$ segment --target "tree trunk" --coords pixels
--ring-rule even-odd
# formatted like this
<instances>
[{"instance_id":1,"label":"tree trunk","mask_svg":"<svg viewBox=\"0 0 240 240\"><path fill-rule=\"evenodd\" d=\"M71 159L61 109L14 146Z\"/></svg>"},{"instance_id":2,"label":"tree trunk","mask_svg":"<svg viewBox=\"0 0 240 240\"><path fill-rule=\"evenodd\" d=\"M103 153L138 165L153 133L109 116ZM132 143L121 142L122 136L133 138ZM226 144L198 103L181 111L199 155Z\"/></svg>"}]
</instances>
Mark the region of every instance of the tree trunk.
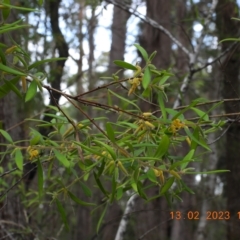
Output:
<instances>
[{"instance_id":1,"label":"tree trunk","mask_svg":"<svg viewBox=\"0 0 240 240\"><path fill-rule=\"evenodd\" d=\"M233 123L230 127L226 134L226 155L225 159L226 163L226 168L231 171L227 175L225 191L227 202L226 210L230 212L231 217L227 222L227 239L230 240L240 239L240 231L238 231L237 222L239 222L239 217L238 213L240 208L240 203L239 199L240 193L239 185L240 179L239 171L240 173L239 156L240 142L238 138L240 134L240 129L239 124ZM217 8L217 25L219 40L231 37L231 38L238 37L239 29L239 22L230 18L234 17L238 17L238 12L239 10L236 1L219 0ZM222 63L224 72L223 77L223 98L227 99L232 98L239 97L239 70L240 60L239 56L240 50L239 45L228 54L224 62ZM239 112L240 108L239 104L234 104L227 102L224 103L225 112L228 113ZM222 42L222 51L229 47L232 42Z\"/></svg>"},{"instance_id":2,"label":"tree trunk","mask_svg":"<svg viewBox=\"0 0 240 240\"><path fill-rule=\"evenodd\" d=\"M144 239L153 239L151 240L159 239L164 240L169 239L170 235L170 222L166 220L169 219L169 215L168 206L166 201L163 197L156 200L151 201L146 205L142 199L138 199L136 206L136 210L143 210L136 216L136 225L137 227L135 231L136 236L140 237L147 233L150 229L154 229L148 233ZM153 61L157 68L166 69L170 66L171 60L171 49L172 43L168 36L167 36L162 32L145 23L140 23L141 32L139 38L139 42L142 47L150 54L155 51L157 51L157 54ZM171 5L171 1L159 0L146 0L147 12L146 16L154 20L159 23L165 28L169 31L171 28L170 21ZM153 106L148 106L150 105L142 102L142 110L148 112L153 110ZM158 188L152 188L150 195L154 195L158 193ZM153 100L155 104L158 101Z\"/></svg>"}]
</instances>

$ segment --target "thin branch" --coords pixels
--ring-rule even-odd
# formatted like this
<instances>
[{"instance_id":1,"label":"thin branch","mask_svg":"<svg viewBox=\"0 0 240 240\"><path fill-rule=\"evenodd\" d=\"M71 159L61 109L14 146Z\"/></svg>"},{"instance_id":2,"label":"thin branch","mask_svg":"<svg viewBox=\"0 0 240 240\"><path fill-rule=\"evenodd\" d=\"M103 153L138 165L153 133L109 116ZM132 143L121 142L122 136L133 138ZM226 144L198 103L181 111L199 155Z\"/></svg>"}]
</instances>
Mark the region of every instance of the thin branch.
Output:
<instances>
[{"instance_id":1,"label":"thin branch","mask_svg":"<svg viewBox=\"0 0 240 240\"><path fill-rule=\"evenodd\" d=\"M192 70L193 74L194 73L198 72L213 64L223 57L224 56L238 44L239 44L239 42L235 42L225 50L222 52L215 58L211 61L206 63L201 67L193 69Z\"/></svg>"},{"instance_id":2,"label":"thin branch","mask_svg":"<svg viewBox=\"0 0 240 240\"><path fill-rule=\"evenodd\" d=\"M9 188L4 192L0 194L0 198L4 196L5 195L10 191L22 181L26 176L36 168L37 168L37 165L35 166L29 171L24 175L15 183Z\"/></svg>"},{"instance_id":3,"label":"thin branch","mask_svg":"<svg viewBox=\"0 0 240 240\"><path fill-rule=\"evenodd\" d=\"M54 102L57 107L62 114L66 117L68 121L73 127L74 128L76 141L80 142L80 139L78 130L76 125L74 121L68 117L66 113L62 110L58 103L55 99L53 95L51 90L48 89L49 93L53 99ZM80 146L78 146L78 153L81 160L84 161L83 153L82 150Z\"/></svg>"},{"instance_id":4,"label":"thin branch","mask_svg":"<svg viewBox=\"0 0 240 240\"><path fill-rule=\"evenodd\" d=\"M209 24L211 17L217 5L218 1L219 0L212 0L212 4L210 8L207 17L203 20L205 20L205 24L204 28L205 31L202 31L202 33L199 39L199 41L195 49L195 51L193 55L192 53L190 58L189 65L189 72L185 78L184 79L180 88L180 90L176 100L175 101L173 105L173 108L176 108L180 106L181 104L182 95L186 92L189 85L195 72L193 68L193 66L195 63L197 59L206 33L206 29Z\"/></svg>"}]
</instances>

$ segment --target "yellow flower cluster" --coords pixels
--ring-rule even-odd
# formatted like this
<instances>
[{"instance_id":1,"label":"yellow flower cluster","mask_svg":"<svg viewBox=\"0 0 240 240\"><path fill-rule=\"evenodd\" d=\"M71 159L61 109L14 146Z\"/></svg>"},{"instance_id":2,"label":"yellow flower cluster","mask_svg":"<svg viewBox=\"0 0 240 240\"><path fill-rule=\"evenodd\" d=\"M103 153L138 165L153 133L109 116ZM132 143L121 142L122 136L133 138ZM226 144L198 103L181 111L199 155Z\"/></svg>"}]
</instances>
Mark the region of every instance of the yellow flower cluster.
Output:
<instances>
[{"instance_id":1,"label":"yellow flower cluster","mask_svg":"<svg viewBox=\"0 0 240 240\"><path fill-rule=\"evenodd\" d=\"M128 96L135 92L136 88L140 85L142 78L138 77L136 77L131 80L129 80L129 83L132 85L130 89L129 88Z\"/></svg>"},{"instance_id":2,"label":"yellow flower cluster","mask_svg":"<svg viewBox=\"0 0 240 240\"><path fill-rule=\"evenodd\" d=\"M163 171L159 169L153 169L154 172L156 177L159 177L160 183L163 184L164 184L165 180L163 173Z\"/></svg>"},{"instance_id":3,"label":"yellow flower cluster","mask_svg":"<svg viewBox=\"0 0 240 240\"><path fill-rule=\"evenodd\" d=\"M175 133L185 126L186 125L179 120L180 119L177 119L173 120L170 127L170 131L175 134Z\"/></svg>"},{"instance_id":4,"label":"yellow flower cluster","mask_svg":"<svg viewBox=\"0 0 240 240\"><path fill-rule=\"evenodd\" d=\"M33 159L38 157L39 155L39 151L31 147L28 147L27 151L29 155L29 160L33 160Z\"/></svg>"}]
</instances>

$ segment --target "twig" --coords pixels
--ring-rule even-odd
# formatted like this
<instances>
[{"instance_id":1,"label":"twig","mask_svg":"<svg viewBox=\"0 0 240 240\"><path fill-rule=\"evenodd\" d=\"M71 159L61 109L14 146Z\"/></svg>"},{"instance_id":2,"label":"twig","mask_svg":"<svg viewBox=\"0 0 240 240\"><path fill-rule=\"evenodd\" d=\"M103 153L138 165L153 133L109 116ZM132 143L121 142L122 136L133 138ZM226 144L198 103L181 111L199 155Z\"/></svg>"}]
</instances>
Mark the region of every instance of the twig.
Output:
<instances>
[{"instance_id":1,"label":"twig","mask_svg":"<svg viewBox=\"0 0 240 240\"><path fill-rule=\"evenodd\" d=\"M35 166L23 176L14 184L4 192L0 194L0 198L7 194L7 193L20 183L27 175L37 167L37 165Z\"/></svg>"},{"instance_id":2,"label":"twig","mask_svg":"<svg viewBox=\"0 0 240 240\"><path fill-rule=\"evenodd\" d=\"M205 35L205 31L203 31L199 39L199 41L195 49L194 54L191 54L191 56L189 62L189 72L185 78L184 79L180 88L180 90L176 100L175 101L173 105L173 108L176 108L180 106L181 104L182 95L185 93L190 83L195 72L193 68L193 66L196 61L200 51ZM205 30L207 25L210 21L210 19L215 9L218 2L218 0L212 0L212 4L210 8L207 16L205 20Z\"/></svg>"}]
</instances>

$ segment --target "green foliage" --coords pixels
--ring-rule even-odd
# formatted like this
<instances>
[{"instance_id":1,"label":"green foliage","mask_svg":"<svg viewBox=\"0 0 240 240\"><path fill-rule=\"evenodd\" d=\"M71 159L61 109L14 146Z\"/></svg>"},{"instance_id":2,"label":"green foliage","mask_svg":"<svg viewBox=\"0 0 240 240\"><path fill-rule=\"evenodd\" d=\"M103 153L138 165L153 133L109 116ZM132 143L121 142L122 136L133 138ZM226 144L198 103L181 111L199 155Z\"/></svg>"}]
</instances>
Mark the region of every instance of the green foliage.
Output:
<instances>
[{"instance_id":1,"label":"green foliage","mask_svg":"<svg viewBox=\"0 0 240 240\"><path fill-rule=\"evenodd\" d=\"M173 75L168 71L158 69L151 63L157 52L152 53L149 58L147 51L139 45L135 44L136 49L142 54L146 66L133 65L123 61L116 60L115 64L125 69L133 70L132 77L119 80L115 79L109 85L117 85L125 83L129 95L117 93L106 86L101 87L107 89L109 105L87 100L81 97L74 97L61 93L87 118L77 123L67 115L61 107L51 107L52 113L44 113L51 118L51 122L45 122L39 119L27 119L36 124L32 130L29 139L23 139L27 147L20 146L19 141L15 141L5 130L0 129L0 134L7 140L3 145L7 147L6 152L1 154L11 153L12 159L12 166L16 164L16 170L23 171L23 151L27 152L24 156L27 162L36 163L38 183L38 199L32 200L35 205L44 200L47 194L52 196L66 228L69 229L68 218L63 202L66 197L74 202L83 206L95 206L91 199L93 187L87 187L87 181L92 176L95 180L95 185L101 193L104 201L105 207L97 224L98 232L110 202L121 200L129 192L136 194L147 201L160 197L165 196L170 203L175 199L180 199L179 193L183 191L192 192L184 183L183 178L184 174L199 174L188 167L189 163L198 160L197 149L211 151L206 141L208 133L217 130L222 126L211 121L208 114L215 106L206 112L198 108L199 101L194 101L188 106L179 110L166 107L167 96L165 89L171 85L165 82ZM4 98L11 90L23 101L27 102L36 97L37 89L48 88L41 83L46 74L38 72L38 66L52 61L63 60L58 58L48 59L30 64L29 57L19 45L7 46L0 43L0 55L2 63L0 63L1 76L0 97ZM72 100L100 109L103 117L93 119L84 112L80 107L76 106ZM153 102L153 96L157 96L154 105L158 104L158 110L145 112L136 100L140 97L149 103ZM12 31L25 26L18 21L12 24L4 24L0 26L0 33ZM180 147L186 141L189 146L188 153L184 156L178 156L174 149ZM86 197L84 201L73 193L72 189L74 185L79 185ZM106 110L118 113L118 119L114 122L104 116ZM36 128L51 127L52 129L47 136L42 136ZM198 117L198 121L192 121L186 118L185 113L189 110ZM148 196L147 189L156 186L159 190L155 196ZM112 106L112 98L117 98L122 102L124 107ZM6 55L18 58L18 64L7 61ZM61 174L51 169L53 165L61 170ZM215 173L224 172L218 170L204 173ZM18 85L22 86L22 91L19 91ZM5 7L14 8L5 3ZM46 181L51 183L45 187ZM11 186L5 185L6 190ZM7 19L7 13L3 14ZM98 87L93 91L98 91Z\"/></svg>"}]
</instances>

